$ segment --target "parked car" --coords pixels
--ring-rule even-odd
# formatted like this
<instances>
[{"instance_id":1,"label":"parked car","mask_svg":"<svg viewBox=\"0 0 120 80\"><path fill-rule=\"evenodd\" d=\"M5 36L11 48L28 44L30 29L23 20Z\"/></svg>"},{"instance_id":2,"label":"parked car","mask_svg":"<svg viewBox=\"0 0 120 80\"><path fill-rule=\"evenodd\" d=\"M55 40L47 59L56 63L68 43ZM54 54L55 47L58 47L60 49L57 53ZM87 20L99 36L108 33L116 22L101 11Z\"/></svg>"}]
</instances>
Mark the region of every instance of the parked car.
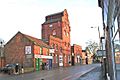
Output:
<instances>
[{"instance_id":1,"label":"parked car","mask_svg":"<svg viewBox=\"0 0 120 80\"><path fill-rule=\"evenodd\" d=\"M2 72L10 74L14 73L16 64L7 64L2 70Z\"/></svg>"}]
</instances>

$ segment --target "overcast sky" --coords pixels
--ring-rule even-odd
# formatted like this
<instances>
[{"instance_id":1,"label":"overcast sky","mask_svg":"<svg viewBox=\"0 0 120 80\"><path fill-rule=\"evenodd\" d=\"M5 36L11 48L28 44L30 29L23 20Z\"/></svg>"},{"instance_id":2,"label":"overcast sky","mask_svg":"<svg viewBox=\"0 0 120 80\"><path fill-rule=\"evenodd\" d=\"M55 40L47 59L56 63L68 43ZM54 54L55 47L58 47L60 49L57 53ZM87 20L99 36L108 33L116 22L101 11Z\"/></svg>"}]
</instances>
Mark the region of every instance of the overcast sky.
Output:
<instances>
[{"instance_id":1,"label":"overcast sky","mask_svg":"<svg viewBox=\"0 0 120 80\"><path fill-rule=\"evenodd\" d=\"M68 12L71 29L71 44L78 44L84 47L85 47L85 42L87 42L89 40L93 40L98 41L98 31L97 27L99 26L101 30L102 28L102 19L101 10L98 6L98 0L0 0L0 38L4 39L5 41L6 42L12 38L18 31L22 31L21 32L32 36L37 38L41 38L41 25L45 20L45 16L51 14L63 11L65 9L67 9ZM91 28L91 26L95 27L97 28Z\"/></svg>"}]
</instances>

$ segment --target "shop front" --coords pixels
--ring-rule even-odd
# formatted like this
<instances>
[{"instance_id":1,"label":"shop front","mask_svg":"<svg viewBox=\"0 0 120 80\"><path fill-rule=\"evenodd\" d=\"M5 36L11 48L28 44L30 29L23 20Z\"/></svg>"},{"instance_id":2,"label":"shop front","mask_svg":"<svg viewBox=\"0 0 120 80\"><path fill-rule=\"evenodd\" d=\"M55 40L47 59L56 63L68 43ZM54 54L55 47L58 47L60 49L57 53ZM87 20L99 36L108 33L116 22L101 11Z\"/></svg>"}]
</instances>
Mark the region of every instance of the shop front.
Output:
<instances>
[{"instance_id":1,"label":"shop front","mask_svg":"<svg viewBox=\"0 0 120 80\"><path fill-rule=\"evenodd\" d=\"M52 56L40 55L36 55L34 56L35 60L35 67L34 67L36 71L43 70L48 70L52 69L52 61L53 57Z\"/></svg>"}]
</instances>

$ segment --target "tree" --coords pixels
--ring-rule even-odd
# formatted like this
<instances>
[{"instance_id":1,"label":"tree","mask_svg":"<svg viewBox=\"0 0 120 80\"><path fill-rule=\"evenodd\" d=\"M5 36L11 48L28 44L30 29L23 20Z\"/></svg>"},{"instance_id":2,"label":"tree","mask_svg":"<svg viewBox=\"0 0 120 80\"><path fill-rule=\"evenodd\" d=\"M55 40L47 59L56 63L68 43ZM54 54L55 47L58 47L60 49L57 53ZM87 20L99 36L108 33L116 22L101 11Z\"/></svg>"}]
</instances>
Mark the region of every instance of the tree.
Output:
<instances>
[{"instance_id":1,"label":"tree","mask_svg":"<svg viewBox=\"0 0 120 80\"><path fill-rule=\"evenodd\" d=\"M93 54L92 59L93 57L94 62L96 60L98 60L97 53L97 49L98 51L99 47L98 43L91 41L86 42L87 46L86 45L86 50L90 53L88 54Z\"/></svg>"}]
</instances>

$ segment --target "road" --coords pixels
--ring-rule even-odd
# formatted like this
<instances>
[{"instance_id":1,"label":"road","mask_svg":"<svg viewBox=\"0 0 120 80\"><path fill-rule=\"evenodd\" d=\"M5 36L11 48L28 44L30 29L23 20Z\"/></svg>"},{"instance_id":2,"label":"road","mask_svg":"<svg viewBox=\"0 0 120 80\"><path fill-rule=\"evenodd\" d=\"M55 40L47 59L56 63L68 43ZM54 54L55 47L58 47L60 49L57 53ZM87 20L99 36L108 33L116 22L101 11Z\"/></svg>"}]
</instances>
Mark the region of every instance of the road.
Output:
<instances>
[{"instance_id":1,"label":"road","mask_svg":"<svg viewBox=\"0 0 120 80\"><path fill-rule=\"evenodd\" d=\"M82 75L88 72L89 72L97 67L101 66L99 65L101 64L92 64L90 65L80 65L68 67L63 68L59 68L51 70L48 71L48 70L37 71L35 72L25 74L17 75L8 75L0 74L0 80L43 80L41 79L48 80L76 80L77 79Z\"/></svg>"},{"instance_id":2,"label":"road","mask_svg":"<svg viewBox=\"0 0 120 80\"><path fill-rule=\"evenodd\" d=\"M89 72L84 75L83 75L79 78L76 80L105 80L102 76L102 68L100 67L98 67Z\"/></svg>"}]
</instances>

